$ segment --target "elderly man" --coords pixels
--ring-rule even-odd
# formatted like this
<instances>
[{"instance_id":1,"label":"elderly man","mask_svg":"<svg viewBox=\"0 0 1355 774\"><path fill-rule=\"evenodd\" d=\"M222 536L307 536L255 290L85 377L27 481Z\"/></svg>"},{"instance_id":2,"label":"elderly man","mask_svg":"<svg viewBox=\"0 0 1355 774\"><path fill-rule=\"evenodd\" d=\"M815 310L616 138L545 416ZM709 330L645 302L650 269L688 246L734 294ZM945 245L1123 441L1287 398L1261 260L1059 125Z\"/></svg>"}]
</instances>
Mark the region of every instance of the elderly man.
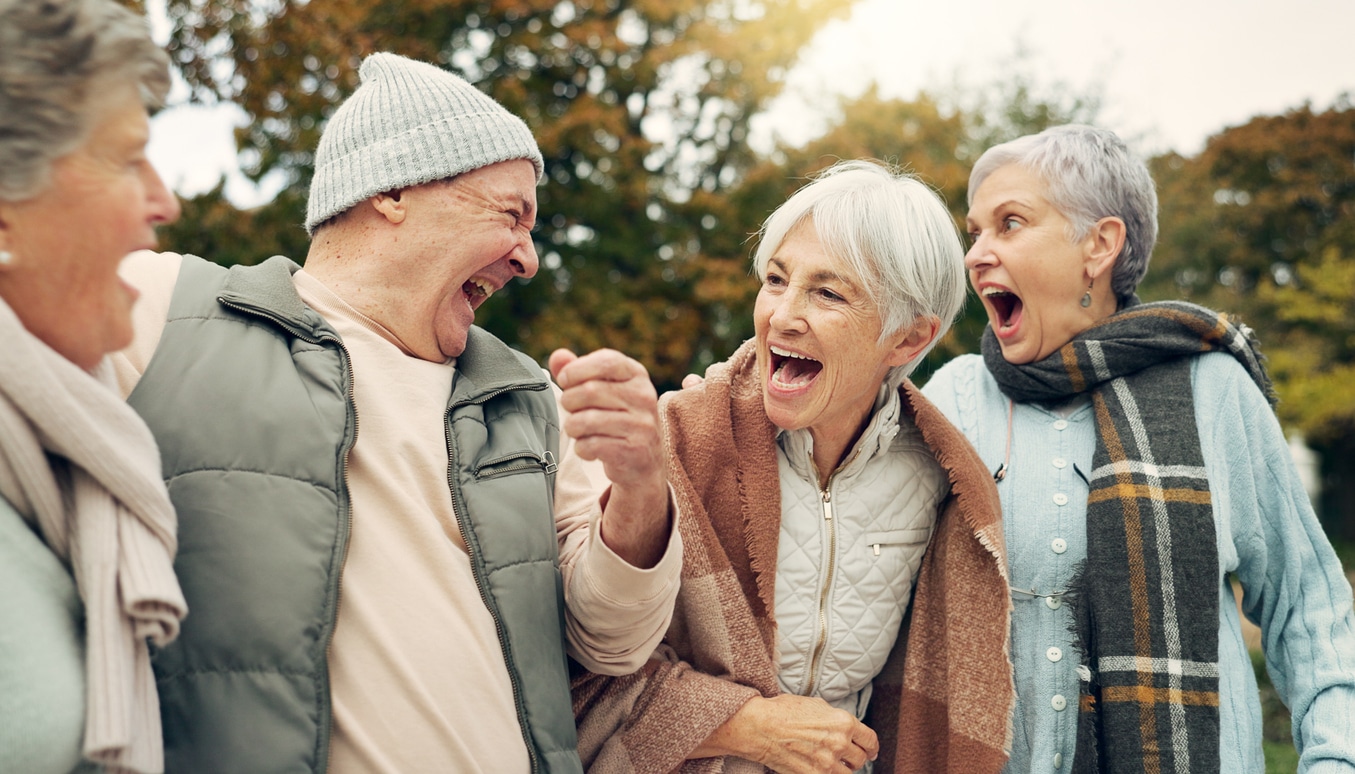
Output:
<instances>
[{"instance_id":1,"label":"elderly man","mask_svg":"<svg viewBox=\"0 0 1355 774\"><path fill-rule=\"evenodd\" d=\"M142 253L124 263L123 276L142 291L135 344L119 358L121 383L161 444L166 480L181 520L177 569L191 610L178 641L155 655L169 771L510 772L579 771L565 651L591 669L620 674L639 668L662 636L671 614L681 556L664 470L654 390L642 365L615 352L552 355L557 394L538 365L472 324L476 308L515 277L530 278L539 268L531 236L543 159L525 123L464 81L434 66L378 53L363 62L360 88L334 113L319 144L306 224L313 237L304 271L283 257L229 271L193 257Z\"/></svg>"}]
</instances>

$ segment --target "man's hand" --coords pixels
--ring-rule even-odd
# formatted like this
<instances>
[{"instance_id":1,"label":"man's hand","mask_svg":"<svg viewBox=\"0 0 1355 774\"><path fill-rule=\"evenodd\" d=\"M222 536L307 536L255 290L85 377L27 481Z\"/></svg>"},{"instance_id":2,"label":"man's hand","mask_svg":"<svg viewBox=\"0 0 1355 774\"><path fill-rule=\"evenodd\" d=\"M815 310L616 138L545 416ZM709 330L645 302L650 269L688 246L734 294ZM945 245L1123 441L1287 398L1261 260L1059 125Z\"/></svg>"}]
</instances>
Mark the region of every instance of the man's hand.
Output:
<instances>
[{"instance_id":1,"label":"man's hand","mask_svg":"<svg viewBox=\"0 0 1355 774\"><path fill-rule=\"evenodd\" d=\"M834 708L821 699L784 693L769 699L758 697L750 700L732 717L715 731L689 758L733 755L760 763L780 774L849 774L877 757L879 745L876 733L847 712Z\"/></svg>"},{"instance_id":2,"label":"man's hand","mask_svg":"<svg viewBox=\"0 0 1355 774\"><path fill-rule=\"evenodd\" d=\"M665 461L657 405L657 393L643 365L615 350L603 349L580 357L563 348L552 353L549 360L551 374L562 391L561 404L568 413L563 430L572 438L580 458L600 461L613 487L604 498L601 537L610 548L634 566L645 568L654 566L663 555L671 528Z\"/></svg>"}]
</instances>

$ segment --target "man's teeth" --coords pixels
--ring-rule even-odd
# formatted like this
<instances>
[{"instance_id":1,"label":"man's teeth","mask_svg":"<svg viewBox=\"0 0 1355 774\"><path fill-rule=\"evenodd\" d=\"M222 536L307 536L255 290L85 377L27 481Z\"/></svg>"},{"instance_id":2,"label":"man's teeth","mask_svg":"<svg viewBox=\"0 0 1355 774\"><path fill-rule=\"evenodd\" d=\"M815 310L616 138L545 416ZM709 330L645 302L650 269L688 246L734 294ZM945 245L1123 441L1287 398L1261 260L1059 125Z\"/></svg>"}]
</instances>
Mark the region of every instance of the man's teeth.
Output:
<instances>
[{"instance_id":1,"label":"man's teeth","mask_svg":"<svg viewBox=\"0 0 1355 774\"><path fill-rule=\"evenodd\" d=\"M779 356L808 360L815 360L804 355L786 350L773 346L768 347L772 353Z\"/></svg>"},{"instance_id":2,"label":"man's teeth","mask_svg":"<svg viewBox=\"0 0 1355 774\"><path fill-rule=\"evenodd\" d=\"M998 288L986 288L982 291L982 295L986 297L992 297L1002 295L1011 295L1010 291Z\"/></svg>"},{"instance_id":3,"label":"man's teeth","mask_svg":"<svg viewBox=\"0 0 1355 774\"><path fill-rule=\"evenodd\" d=\"M494 287L486 281L473 278L468 281L478 290L480 295L487 297L491 296L494 292Z\"/></svg>"}]
</instances>

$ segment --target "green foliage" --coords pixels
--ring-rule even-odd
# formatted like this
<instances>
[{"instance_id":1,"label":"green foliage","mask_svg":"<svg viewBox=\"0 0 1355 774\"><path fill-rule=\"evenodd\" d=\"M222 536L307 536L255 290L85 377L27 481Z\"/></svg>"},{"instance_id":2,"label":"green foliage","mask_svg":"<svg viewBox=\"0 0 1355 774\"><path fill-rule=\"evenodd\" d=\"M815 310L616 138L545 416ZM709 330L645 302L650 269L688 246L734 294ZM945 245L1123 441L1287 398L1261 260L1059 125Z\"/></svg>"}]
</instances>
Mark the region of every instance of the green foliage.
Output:
<instances>
[{"instance_id":1,"label":"green foliage","mask_svg":"<svg viewBox=\"0 0 1355 774\"><path fill-rule=\"evenodd\" d=\"M1181 297L1236 314L1259 333L1281 401L1276 411L1287 427L1300 430L1322 459L1324 498L1318 509L1329 532L1355 539L1355 291L1355 107L1344 101L1320 114L1305 106L1277 116L1262 116L1212 137L1201 154L1191 159L1168 153L1151 164L1159 186L1161 238L1141 294L1147 300Z\"/></svg>"},{"instance_id":2,"label":"green foliage","mask_svg":"<svg viewBox=\"0 0 1355 774\"><path fill-rule=\"evenodd\" d=\"M240 211L224 198L224 181L212 190L183 202L183 212L178 222L158 228L160 245L166 250L202 255L224 266L240 264L253 265L277 253L299 261L303 260L310 241L304 229L305 198L297 189L284 190L271 204L252 210Z\"/></svg>"},{"instance_id":3,"label":"green foliage","mask_svg":"<svg viewBox=\"0 0 1355 774\"><path fill-rule=\"evenodd\" d=\"M1290 715L1270 680L1265 667L1264 654L1258 649L1252 649L1250 655L1253 669L1259 689L1263 724L1262 742L1267 774L1292 774L1297 770L1298 756L1292 740Z\"/></svg>"},{"instance_id":4,"label":"green foliage","mask_svg":"<svg viewBox=\"0 0 1355 774\"><path fill-rule=\"evenodd\" d=\"M822 22L845 13L852 0L332 0L309 2L302 0L168 0L173 28L170 49L198 99L237 101L253 120L237 134L244 171L255 178L282 171L290 181L289 195L251 214L235 233L200 247L184 232L182 248L225 260L240 260L285 249L302 258L287 224L303 222L304 189L312 173L312 154L325 119L357 83L356 71L364 55L382 49L441 64L467 78L527 121L539 141L546 162L546 180L538 193L543 216L536 241L544 268L531 284L518 283L479 311L478 322L539 359L560 345L583 351L605 346L622 349L646 363L660 385L675 386L698 352L719 339L720 315L693 300L693 263L703 252L702 239L730 226L689 205L695 197L720 195L754 162L746 143L749 120L781 87L785 72ZM211 193L199 209L216 213ZM262 245L265 239L281 236L276 248Z\"/></svg>"}]
</instances>

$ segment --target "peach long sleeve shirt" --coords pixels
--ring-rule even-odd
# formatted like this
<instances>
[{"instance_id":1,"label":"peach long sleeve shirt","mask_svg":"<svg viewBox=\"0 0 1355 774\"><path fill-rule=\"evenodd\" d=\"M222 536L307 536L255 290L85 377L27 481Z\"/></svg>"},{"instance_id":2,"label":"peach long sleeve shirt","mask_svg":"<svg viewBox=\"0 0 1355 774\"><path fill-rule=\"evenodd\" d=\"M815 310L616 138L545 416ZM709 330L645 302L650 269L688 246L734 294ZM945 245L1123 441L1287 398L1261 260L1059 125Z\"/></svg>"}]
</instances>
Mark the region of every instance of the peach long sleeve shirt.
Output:
<instances>
[{"instance_id":1,"label":"peach long sleeve shirt","mask_svg":"<svg viewBox=\"0 0 1355 774\"><path fill-rule=\"evenodd\" d=\"M348 460L352 523L337 620L329 655L333 721L330 772L405 772L410 771L527 772L531 766L495 624L480 597L452 507L448 485L444 416L455 373L455 362L435 363L412 356L390 332L355 309L303 270L292 277L300 297L338 331L349 353L353 374L352 396L362 427ZM596 672L625 673L641 666L665 632L677 590L682 553L677 530L673 529L663 559L651 570L632 567L607 547L596 528L608 483L600 464L582 461L573 451L572 439L562 434L555 496L557 533L566 588L568 653ZM143 293L134 311L134 345L113 357L124 394L129 393L152 357L163 327L181 259L174 254L136 253L123 263L122 277Z\"/></svg>"}]
</instances>

